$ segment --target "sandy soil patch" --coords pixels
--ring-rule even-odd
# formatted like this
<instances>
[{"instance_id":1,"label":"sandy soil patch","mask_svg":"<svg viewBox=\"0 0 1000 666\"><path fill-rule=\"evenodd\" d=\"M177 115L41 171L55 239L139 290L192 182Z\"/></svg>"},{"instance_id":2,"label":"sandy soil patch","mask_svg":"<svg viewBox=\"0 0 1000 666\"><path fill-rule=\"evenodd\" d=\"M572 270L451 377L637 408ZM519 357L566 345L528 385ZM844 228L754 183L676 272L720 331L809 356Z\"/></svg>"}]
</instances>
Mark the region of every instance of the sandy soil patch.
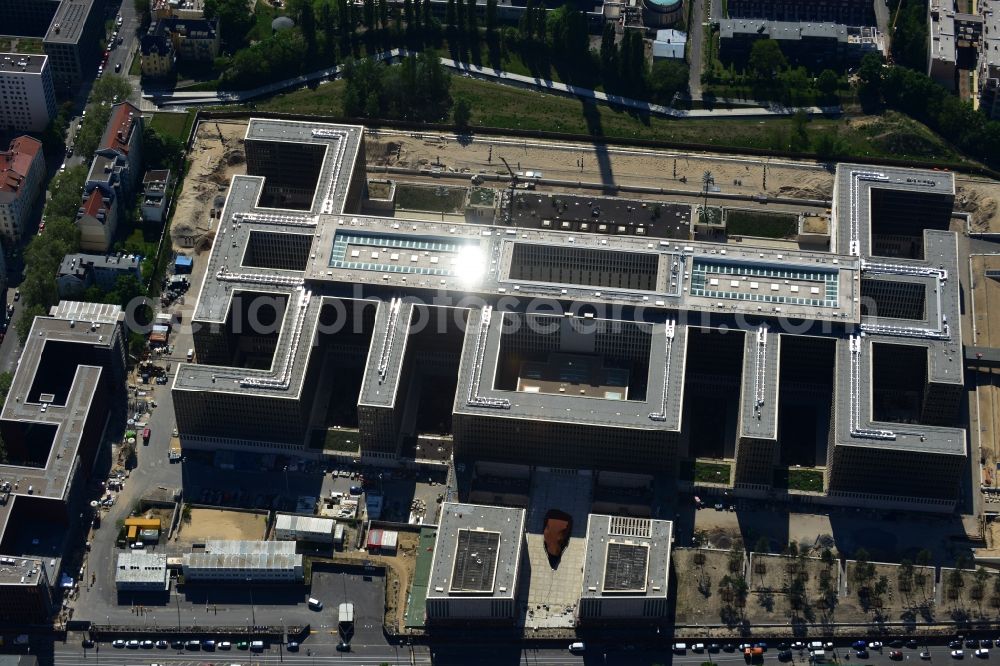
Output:
<instances>
[{"instance_id":1,"label":"sandy soil patch","mask_svg":"<svg viewBox=\"0 0 1000 666\"><path fill-rule=\"evenodd\" d=\"M170 234L176 251L194 247L198 253L210 249L215 227L215 220L211 215L213 208L220 210L233 175L246 173L245 156L243 138L246 132L247 120L202 121L196 129L194 144L189 154L190 165L181 193L177 200Z\"/></svg>"},{"instance_id":2,"label":"sandy soil patch","mask_svg":"<svg viewBox=\"0 0 1000 666\"><path fill-rule=\"evenodd\" d=\"M958 177L956 185L956 209L970 213L972 217L971 227L974 232L993 233L1000 233L1000 183L990 181L972 180Z\"/></svg>"},{"instance_id":3,"label":"sandy soil patch","mask_svg":"<svg viewBox=\"0 0 1000 666\"><path fill-rule=\"evenodd\" d=\"M697 548L675 548L672 553L671 561L677 586L676 620L677 624L718 624L722 621L720 617L724 603L719 590L719 585L725 575L730 575L729 561L730 555L729 551Z\"/></svg>"},{"instance_id":4,"label":"sandy soil patch","mask_svg":"<svg viewBox=\"0 0 1000 666\"><path fill-rule=\"evenodd\" d=\"M443 170L463 173L508 174L501 157L516 171L540 170L545 178L692 189L700 189L704 173L709 172L716 186L725 192L777 195L812 198L831 198L834 175L816 163L689 154L644 149L596 147L592 144L563 143L558 146L498 137L477 137L471 142L459 142L443 134L425 133L384 133L366 136L366 153L369 167L392 166L415 168L440 166Z\"/></svg>"},{"instance_id":5,"label":"sandy soil patch","mask_svg":"<svg viewBox=\"0 0 1000 666\"><path fill-rule=\"evenodd\" d=\"M218 509L191 508L189 520L181 520L181 527L177 537L178 541L190 543L202 542L209 539L228 540L263 540L265 536L266 517L262 514Z\"/></svg>"}]
</instances>

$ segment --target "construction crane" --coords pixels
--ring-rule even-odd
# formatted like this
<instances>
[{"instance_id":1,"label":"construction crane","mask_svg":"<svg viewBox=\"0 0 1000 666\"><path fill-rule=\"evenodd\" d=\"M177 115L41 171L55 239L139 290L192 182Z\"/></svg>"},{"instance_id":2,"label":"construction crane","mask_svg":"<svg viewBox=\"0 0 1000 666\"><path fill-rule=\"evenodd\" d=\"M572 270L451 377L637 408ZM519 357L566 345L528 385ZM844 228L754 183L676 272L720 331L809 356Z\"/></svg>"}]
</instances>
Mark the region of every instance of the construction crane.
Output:
<instances>
[{"instance_id":1,"label":"construction crane","mask_svg":"<svg viewBox=\"0 0 1000 666\"><path fill-rule=\"evenodd\" d=\"M512 170L507 161L502 155L500 159L504 164L510 175L507 196L507 204L505 214L505 222L508 224L512 223L513 202L514 192L517 186L518 180L518 174Z\"/></svg>"},{"instance_id":2,"label":"construction crane","mask_svg":"<svg viewBox=\"0 0 1000 666\"><path fill-rule=\"evenodd\" d=\"M500 156L501 160L510 174L510 187L512 190L516 188L516 186L518 179L517 173L513 171L504 157Z\"/></svg>"}]
</instances>

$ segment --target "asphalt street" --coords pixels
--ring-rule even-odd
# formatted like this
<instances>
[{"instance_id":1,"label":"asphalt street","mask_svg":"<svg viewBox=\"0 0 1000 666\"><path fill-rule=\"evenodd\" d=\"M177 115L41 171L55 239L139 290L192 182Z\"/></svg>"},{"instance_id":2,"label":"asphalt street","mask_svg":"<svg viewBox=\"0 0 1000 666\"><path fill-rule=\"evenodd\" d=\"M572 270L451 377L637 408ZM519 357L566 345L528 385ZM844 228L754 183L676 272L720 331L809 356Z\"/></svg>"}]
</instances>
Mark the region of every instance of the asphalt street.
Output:
<instances>
[{"instance_id":1,"label":"asphalt street","mask_svg":"<svg viewBox=\"0 0 1000 666\"><path fill-rule=\"evenodd\" d=\"M54 645L55 662L61 666L103 663L129 666L138 663L196 666L208 663L313 664L412 664L431 663L445 666L475 664L505 666L542 666L548 664L690 665L707 663L737 666L745 663L741 654L697 652L691 650L679 655L671 652L669 648L645 649L616 644L599 644L588 641L586 650L581 654L571 654L565 646L555 645L544 648L524 648L511 643L480 643L443 646L375 646L342 653L334 651L332 646L301 647L299 652L288 652L273 646L261 653L238 651L192 652L178 653L173 650L133 650L112 648L109 644L102 644L99 650L83 650L78 641ZM842 647L827 653L827 661L842 666L887 666L898 663L952 664L956 665L968 660L985 664L1000 662L1000 651L991 651L990 657L983 659L974 657L971 650L965 649L963 659L952 658L948 647L941 645L930 647L931 659L919 659L919 651L902 648L903 658L897 661L890 659L890 649L871 650L868 659L858 659L853 651ZM806 653L795 652L793 661L779 662L776 649L772 648L764 656L763 666L809 666ZM855 656L845 658L848 652Z\"/></svg>"}]
</instances>

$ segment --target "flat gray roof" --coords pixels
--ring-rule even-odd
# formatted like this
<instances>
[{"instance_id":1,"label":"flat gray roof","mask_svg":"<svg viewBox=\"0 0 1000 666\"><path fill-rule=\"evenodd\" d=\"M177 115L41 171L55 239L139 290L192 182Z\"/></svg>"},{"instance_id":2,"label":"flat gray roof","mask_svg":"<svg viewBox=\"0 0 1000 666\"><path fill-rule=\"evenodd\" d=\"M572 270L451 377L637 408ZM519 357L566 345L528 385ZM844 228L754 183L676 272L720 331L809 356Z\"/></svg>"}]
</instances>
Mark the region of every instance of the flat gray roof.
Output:
<instances>
[{"instance_id":1,"label":"flat gray roof","mask_svg":"<svg viewBox=\"0 0 1000 666\"><path fill-rule=\"evenodd\" d=\"M48 29L44 38L44 43L63 43L70 44L77 43L82 35L82 31L88 16L94 5L94 0L62 0Z\"/></svg>"},{"instance_id":2,"label":"flat gray roof","mask_svg":"<svg viewBox=\"0 0 1000 666\"><path fill-rule=\"evenodd\" d=\"M49 424L57 427L45 467L29 467L10 465L0 465L0 481L17 481L18 487L14 494L27 494L30 487L32 496L63 500L77 463L77 454L95 390L103 370L100 366L82 365L78 367L64 405L26 401L47 342L60 342L107 348L113 347L116 324L84 319L71 326L71 320L49 316L35 319L21 355L6 401L0 414L2 420ZM116 308L119 316L122 310L114 305L109 312ZM70 311L72 306L67 304L64 311Z\"/></svg>"},{"instance_id":3,"label":"flat gray roof","mask_svg":"<svg viewBox=\"0 0 1000 666\"><path fill-rule=\"evenodd\" d=\"M22 585L33 586L38 584L43 573L43 564L40 559L15 557L0 554L0 585Z\"/></svg>"},{"instance_id":4,"label":"flat gray roof","mask_svg":"<svg viewBox=\"0 0 1000 666\"><path fill-rule=\"evenodd\" d=\"M512 598L515 594L522 549L525 513L524 509L444 502L442 509L431 568L427 594L428 598L458 596L467 597Z\"/></svg>"},{"instance_id":5,"label":"flat gray roof","mask_svg":"<svg viewBox=\"0 0 1000 666\"><path fill-rule=\"evenodd\" d=\"M40 74L46 65L49 56L43 55L4 52L0 54L0 73L17 73Z\"/></svg>"},{"instance_id":6,"label":"flat gray roof","mask_svg":"<svg viewBox=\"0 0 1000 666\"><path fill-rule=\"evenodd\" d=\"M672 521L595 514L589 514L588 519L586 549L581 597L667 597L672 543Z\"/></svg>"},{"instance_id":7,"label":"flat gray roof","mask_svg":"<svg viewBox=\"0 0 1000 666\"><path fill-rule=\"evenodd\" d=\"M129 551L118 554L115 576L116 584L125 584L162 585L166 590L169 577L165 554Z\"/></svg>"}]
</instances>

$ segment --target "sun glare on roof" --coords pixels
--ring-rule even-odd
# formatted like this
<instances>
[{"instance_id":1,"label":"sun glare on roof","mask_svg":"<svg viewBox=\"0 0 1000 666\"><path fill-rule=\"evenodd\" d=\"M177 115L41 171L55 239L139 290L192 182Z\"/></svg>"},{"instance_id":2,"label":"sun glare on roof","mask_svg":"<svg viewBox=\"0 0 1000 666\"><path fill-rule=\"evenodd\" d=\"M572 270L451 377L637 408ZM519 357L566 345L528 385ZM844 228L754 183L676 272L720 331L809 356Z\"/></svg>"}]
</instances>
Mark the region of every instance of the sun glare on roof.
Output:
<instances>
[{"instance_id":1,"label":"sun glare on roof","mask_svg":"<svg viewBox=\"0 0 1000 666\"><path fill-rule=\"evenodd\" d=\"M479 245L462 245L456 253L453 273L458 278L462 285L471 287L480 283L486 271L486 258Z\"/></svg>"}]
</instances>

